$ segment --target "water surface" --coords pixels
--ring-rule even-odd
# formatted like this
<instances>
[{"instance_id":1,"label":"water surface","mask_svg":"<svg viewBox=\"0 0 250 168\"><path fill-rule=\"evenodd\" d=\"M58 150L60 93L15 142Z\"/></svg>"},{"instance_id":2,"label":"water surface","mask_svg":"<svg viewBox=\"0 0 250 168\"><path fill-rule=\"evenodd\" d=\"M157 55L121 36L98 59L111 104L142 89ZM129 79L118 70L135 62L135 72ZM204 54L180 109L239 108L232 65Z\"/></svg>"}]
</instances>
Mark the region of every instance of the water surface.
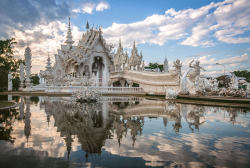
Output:
<instances>
[{"instance_id":1,"label":"water surface","mask_svg":"<svg viewBox=\"0 0 250 168\"><path fill-rule=\"evenodd\" d=\"M202 106L187 104L182 104L164 101L147 100L142 98L124 97L105 97L100 103L84 104L77 104L71 103L70 98L56 97L13 97L19 104L18 108L10 110L0 110L0 163L1 167L97 167L250 167L250 109L206 106Z\"/></svg>"}]
</instances>

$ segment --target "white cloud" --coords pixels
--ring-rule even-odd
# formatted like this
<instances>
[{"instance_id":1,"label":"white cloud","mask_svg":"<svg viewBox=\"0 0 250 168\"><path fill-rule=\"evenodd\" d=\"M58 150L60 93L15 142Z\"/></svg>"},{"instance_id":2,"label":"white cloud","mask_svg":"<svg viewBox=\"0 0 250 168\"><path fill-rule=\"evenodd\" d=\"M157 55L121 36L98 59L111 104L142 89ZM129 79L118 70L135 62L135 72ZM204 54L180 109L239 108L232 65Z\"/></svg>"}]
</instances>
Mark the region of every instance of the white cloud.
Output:
<instances>
[{"instance_id":1,"label":"white cloud","mask_svg":"<svg viewBox=\"0 0 250 168\"><path fill-rule=\"evenodd\" d=\"M106 2L99 2L98 4L92 3L88 2L90 3L86 3L81 6L83 7L77 8L72 10L73 13L82 13L93 14L94 11L100 12L105 10L110 9L110 5Z\"/></svg>"},{"instance_id":2,"label":"white cloud","mask_svg":"<svg viewBox=\"0 0 250 168\"><path fill-rule=\"evenodd\" d=\"M42 25L36 26L31 29L28 29L24 31L14 30L12 31L15 31L15 37L18 43L15 49L15 55L20 57L24 60L24 52L26 43L29 42L29 45L31 49L32 55L32 73L36 73L43 69L46 64L47 57L49 52L53 63L54 61L54 54L57 53L57 49L60 49L61 44L63 44L65 40L68 26L67 24L59 21L53 21L55 22L51 22L47 25ZM77 44L82 33L79 30L79 28L75 26L71 26L72 29L73 39Z\"/></svg>"},{"instance_id":3,"label":"white cloud","mask_svg":"<svg viewBox=\"0 0 250 168\"><path fill-rule=\"evenodd\" d=\"M202 24L197 26L192 29L192 35L184 40L184 41L181 42L182 45L189 45L195 47L200 45L201 46L205 46L210 47L208 46L212 46L215 44L210 40L204 40L203 41L204 37L208 37L209 33L210 33L209 29L208 29L203 25Z\"/></svg>"},{"instance_id":4,"label":"white cloud","mask_svg":"<svg viewBox=\"0 0 250 168\"><path fill-rule=\"evenodd\" d=\"M136 40L137 43L146 43L162 45L171 40L182 40L180 44L194 47L199 46L209 47L215 45L218 41L226 43L238 44L239 43L250 43L250 37L245 34L245 33L250 30L250 1L246 0L226 0L222 2L214 3L213 2L208 5L195 9L186 9L177 11L173 8L169 9L163 15L155 14L148 17L141 21L125 24L114 23L109 27L104 30L104 34L108 41L113 43L117 43L117 39L121 38L125 46L132 46L131 41Z\"/></svg>"},{"instance_id":5,"label":"white cloud","mask_svg":"<svg viewBox=\"0 0 250 168\"><path fill-rule=\"evenodd\" d=\"M92 14L94 9L95 9L95 4L91 3L87 3L83 5L82 12L85 13Z\"/></svg>"},{"instance_id":6,"label":"white cloud","mask_svg":"<svg viewBox=\"0 0 250 168\"><path fill-rule=\"evenodd\" d=\"M96 9L96 11L103 11L110 8L109 4L106 2L99 2L101 3L97 4Z\"/></svg>"}]
</instances>

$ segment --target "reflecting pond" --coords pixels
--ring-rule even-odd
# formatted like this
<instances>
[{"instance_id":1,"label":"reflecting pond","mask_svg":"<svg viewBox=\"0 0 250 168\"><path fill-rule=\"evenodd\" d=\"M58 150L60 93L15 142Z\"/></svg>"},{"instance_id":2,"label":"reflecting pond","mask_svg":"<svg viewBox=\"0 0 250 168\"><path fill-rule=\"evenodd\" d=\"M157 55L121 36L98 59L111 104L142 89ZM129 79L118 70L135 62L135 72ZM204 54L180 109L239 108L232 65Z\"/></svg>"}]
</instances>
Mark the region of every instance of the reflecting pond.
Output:
<instances>
[{"instance_id":1,"label":"reflecting pond","mask_svg":"<svg viewBox=\"0 0 250 168\"><path fill-rule=\"evenodd\" d=\"M73 104L68 97L26 97L13 97L18 103L18 108L10 110L0 110L0 163L1 167L93 167L250 167L250 109L193 105L163 101L149 100L144 98L128 97L104 97L100 103L84 104Z\"/></svg>"}]
</instances>

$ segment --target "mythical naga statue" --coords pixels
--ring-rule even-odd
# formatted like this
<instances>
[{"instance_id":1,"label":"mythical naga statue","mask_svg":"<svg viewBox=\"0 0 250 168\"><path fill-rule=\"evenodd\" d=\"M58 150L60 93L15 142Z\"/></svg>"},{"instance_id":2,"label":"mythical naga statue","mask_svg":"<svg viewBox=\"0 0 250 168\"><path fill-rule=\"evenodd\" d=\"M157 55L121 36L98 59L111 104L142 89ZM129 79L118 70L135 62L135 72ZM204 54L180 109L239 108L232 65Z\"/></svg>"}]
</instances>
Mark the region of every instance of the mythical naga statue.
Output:
<instances>
[{"instance_id":1,"label":"mythical naga statue","mask_svg":"<svg viewBox=\"0 0 250 168\"><path fill-rule=\"evenodd\" d=\"M200 61L196 60L194 64L193 65L194 60L193 60L189 63L189 67L193 69L192 70L189 74L189 79L193 81L194 83L196 78L196 77L200 77L200 71L201 69L205 71L207 71L202 67L200 65Z\"/></svg>"},{"instance_id":2,"label":"mythical naga statue","mask_svg":"<svg viewBox=\"0 0 250 168\"><path fill-rule=\"evenodd\" d=\"M181 79L180 88L180 94L204 94L206 90L211 90L212 87L209 81L205 78L201 78L200 73L200 71L201 69L205 71L205 69L204 68L200 66L200 62L197 60L193 65L194 60L193 60L189 63L189 67L187 70L183 75Z\"/></svg>"}]
</instances>

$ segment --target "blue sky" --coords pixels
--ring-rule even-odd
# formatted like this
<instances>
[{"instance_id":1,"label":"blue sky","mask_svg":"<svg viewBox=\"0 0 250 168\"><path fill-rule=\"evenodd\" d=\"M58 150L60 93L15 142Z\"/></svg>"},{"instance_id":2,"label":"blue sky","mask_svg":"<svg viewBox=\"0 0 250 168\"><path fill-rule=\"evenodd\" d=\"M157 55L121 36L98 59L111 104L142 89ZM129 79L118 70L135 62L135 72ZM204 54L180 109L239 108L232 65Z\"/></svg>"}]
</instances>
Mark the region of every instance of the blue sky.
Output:
<instances>
[{"instance_id":1,"label":"blue sky","mask_svg":"<svg viewBox=\"0 0 250 168\"><path fill-rule=\"evenodd\" d=\"M87 19L91 26L102 25L104 38L110 43L117 45L120 38L122 40L124 48L129 51L135 39L139 51L142 51L146 63L153 62L163 63L166 56L171 64L174 60L179 59L183 62L184 69L192 59L199 59L206 69L208 74L214 74L222 72L222 67L214 65L217 62L225 64L227 71L250 69L250 0L143 0L100 0L96 1L78 0L46 0L42 1L36 0L31 1L27 0L1 0L0 5L1 10L0 14L4 16L0 18L0 38L13 37L18 41L16 55L22 57L25 45L29 41L33 56L33 72L37 72L44 67L48 51L52 56L64 41L67 28L68 16L70 16L72 24L74 40L76 46L81 35L84 30ZM17 10L10 10L11 7Z\"/></svg>"}]
</instances>

